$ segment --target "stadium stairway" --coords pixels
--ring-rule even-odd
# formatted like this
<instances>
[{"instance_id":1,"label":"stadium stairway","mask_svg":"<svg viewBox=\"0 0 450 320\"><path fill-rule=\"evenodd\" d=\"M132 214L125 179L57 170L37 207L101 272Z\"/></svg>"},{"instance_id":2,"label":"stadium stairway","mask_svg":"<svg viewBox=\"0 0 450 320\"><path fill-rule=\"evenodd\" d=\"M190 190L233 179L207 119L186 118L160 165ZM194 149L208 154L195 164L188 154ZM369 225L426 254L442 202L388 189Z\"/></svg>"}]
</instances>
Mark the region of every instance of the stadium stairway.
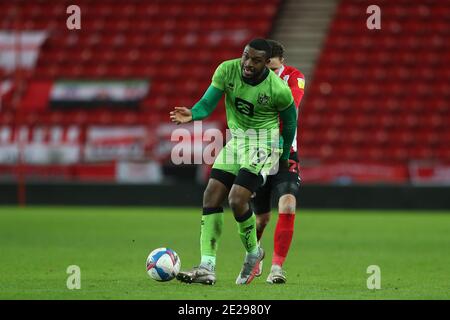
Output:
<instances>
[{"instance_id":1,"label":"stadium stairway","mask_svg":"<svg viewBox=\"0 0 450 320\"><path fill-rule=\"evenodd\" d=\"M307 81L311 78L317 58L318 58L330 24L335 12L337 5L337 0L306 1L292 0L285 0L282 5L279 12L272 31L271 37L283 43L286 48L286 52L287 63L301 70L305 76Z\"/></svg>"}]
</instances>

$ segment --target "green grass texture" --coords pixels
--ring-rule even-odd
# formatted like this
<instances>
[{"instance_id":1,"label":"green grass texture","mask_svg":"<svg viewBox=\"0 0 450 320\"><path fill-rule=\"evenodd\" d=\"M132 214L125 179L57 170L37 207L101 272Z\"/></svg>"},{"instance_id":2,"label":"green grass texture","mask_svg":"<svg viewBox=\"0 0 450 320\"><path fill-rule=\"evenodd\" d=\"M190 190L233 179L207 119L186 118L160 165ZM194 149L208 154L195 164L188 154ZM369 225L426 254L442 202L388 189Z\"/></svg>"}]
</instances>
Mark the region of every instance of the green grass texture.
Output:
<instances>
[{"instance_id":1,"label":"green grass texture","mask_svg":"<svg viewBox=\"0 0 450 320\"><path fill-rule=\"evenodd\" d=\"M230 211L225 209L225 223L217 257L217 283L213 286L180 283L176 280L165 282L153 281L146 273L145 259L154 248L170 247L179 254L182 269L188 269L198 264L200 259L199 245L201 208L110 207L0 207L0 299L46 299L69 300L76 299L113 300L132 299L163 300L215 300L220 299L241 300L380 299L450 299L450 212L350 210L316 210L298 209L296 218L294 238L284 267L287 274L287 283L283 285L270 285L265 282L273 253L273 237L277 216L275 211L260 243L266 251L263 275L244 287L236 285L235 280L241 268L245 253L237 231L237 225ZM71 265L79 266L81 273L81 289L69 290L66 285L68 277L67 268ZM367 281L371 274L366 271L372 264L380 267L381 289L368 290Z\"/></svg>"}]
</instances>

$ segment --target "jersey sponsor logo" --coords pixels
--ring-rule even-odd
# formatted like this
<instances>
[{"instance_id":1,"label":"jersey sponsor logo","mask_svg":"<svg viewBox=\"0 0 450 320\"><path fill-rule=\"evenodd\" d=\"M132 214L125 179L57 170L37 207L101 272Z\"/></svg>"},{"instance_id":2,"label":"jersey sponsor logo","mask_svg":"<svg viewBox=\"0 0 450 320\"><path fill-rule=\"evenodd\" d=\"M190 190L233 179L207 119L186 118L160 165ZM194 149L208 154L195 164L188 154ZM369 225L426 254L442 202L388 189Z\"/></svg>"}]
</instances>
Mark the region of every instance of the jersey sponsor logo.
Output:
<instances>
[{"instance_id":1,"label":"jersey sponsor logo","mask_svg":"<svg viewBox=\"0 0 450 320\"><path fill-rule=\"evenodd\" d=\"M254 105L251 103L243 99L236 97L235 100L235 106L237 110L241 113L250 117L253 117L254 113Z\"/></svg>"},{"instance_id":2,"label":"jersey sponsor logo","mask_svg":"<svg viewBox=\"0 0 450 320\"><path fill-rule=\"evenodd\" d=\"M300 89L304 89L305 83L305 79L301 78L297 78L298 82L298 85Z\"/></svg>"},{"instance_id":3,"label":"jersey sponsor logo","mask_svg":"<svg viewBox=\"0 0 450 320\"><path fill-rule=\"evenodd\" d=\"M258 103L261 105L268 105L270 101L270 97L264 93L260 93L258 97Z\"/></svg>"}]
</instances>

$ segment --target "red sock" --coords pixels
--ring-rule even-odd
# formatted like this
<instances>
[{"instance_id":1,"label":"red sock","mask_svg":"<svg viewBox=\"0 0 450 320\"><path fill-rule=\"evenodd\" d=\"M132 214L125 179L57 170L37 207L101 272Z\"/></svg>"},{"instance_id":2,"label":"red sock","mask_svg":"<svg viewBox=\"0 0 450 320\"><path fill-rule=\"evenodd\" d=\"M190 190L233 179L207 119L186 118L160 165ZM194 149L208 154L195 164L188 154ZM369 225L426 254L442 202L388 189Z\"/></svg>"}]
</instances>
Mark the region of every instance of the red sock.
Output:
<instances>
[{"instance_id":1,"label":"red sock","mask_svg":"<svg viewBox=\"0 0 450 320\"><path fill-rule=\"evenodd\" d=\"M274 240L274 253L272 261L272 265L276 264L277 265L282 266L286 258L292 239L294 230L294 226L295 214L289 213L279 213L278 219L275 231Z\"/></svg>"}]
</instances>

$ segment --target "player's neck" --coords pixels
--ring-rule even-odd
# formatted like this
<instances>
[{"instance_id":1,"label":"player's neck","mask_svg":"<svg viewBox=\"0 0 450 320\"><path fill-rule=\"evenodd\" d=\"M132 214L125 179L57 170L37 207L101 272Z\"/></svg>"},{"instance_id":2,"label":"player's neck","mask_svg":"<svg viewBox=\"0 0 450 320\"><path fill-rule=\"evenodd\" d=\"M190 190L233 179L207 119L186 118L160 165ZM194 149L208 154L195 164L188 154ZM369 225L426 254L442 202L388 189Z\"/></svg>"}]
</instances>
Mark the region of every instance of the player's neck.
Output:
<instances>
[{"instance_id":1,"label":"player's neck","mask_svg":"<svg viewBox=\"0 0 450 320\"><path fill-rule=\"evenodd\" d=\"M280 76L283 72L285 68L284 64L282 64L279 69L274 70L277 75Z\"/></svg>"},{"instance_id":2,"label":"player's neck","mask_svg":"<svg viewBox=\"0 0 450 320\"><path fill-rule=\"evenodd\" d=\"M250 85L255 86L259 84L265 80L269 74L270 70L266 67L257 78L253 79L247 79L243 77L242 78L244 82Z\"/></svg>"}]
</instances>

